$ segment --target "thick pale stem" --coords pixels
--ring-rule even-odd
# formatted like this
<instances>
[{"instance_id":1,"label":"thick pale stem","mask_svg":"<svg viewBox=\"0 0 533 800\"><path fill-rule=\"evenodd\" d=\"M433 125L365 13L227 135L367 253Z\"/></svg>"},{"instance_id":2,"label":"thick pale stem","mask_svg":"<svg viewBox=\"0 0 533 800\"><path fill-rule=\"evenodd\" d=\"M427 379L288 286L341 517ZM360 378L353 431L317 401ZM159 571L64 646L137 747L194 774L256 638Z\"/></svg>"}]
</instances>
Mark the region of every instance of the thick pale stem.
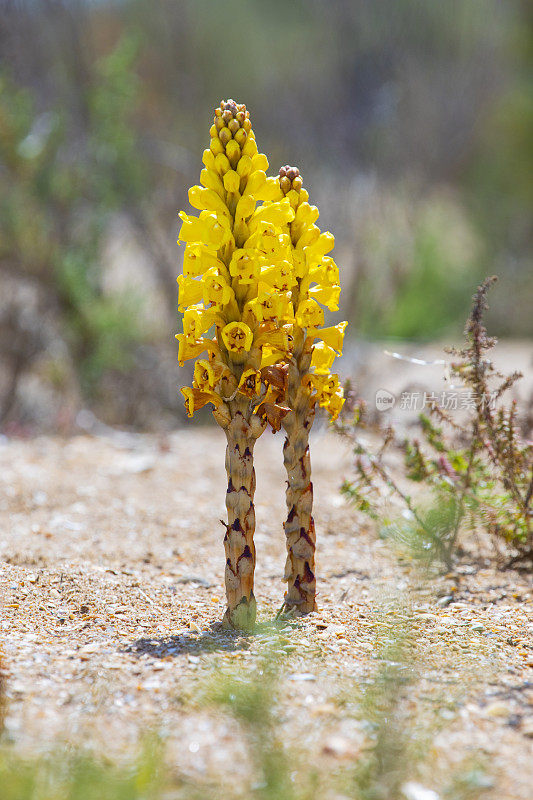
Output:
<instances>
[{"instance_id":1,"label":"thick pale stem","mask_svg":"<svg viewBox=\"0 0 533 800\"><path fill-rule=\"evenodd\" d=\"M299 614L305 614L316 610L315 548L316 542L314 521L312 516L313 494L313 486L311 480L311 465L309 449L309 434L315 417L315 409L307 389L301 385L301 378L309 370L310 354L303 351L302 335L300 341L296 341L294 356L289 372L289 403L292 410L283 420L286 437L283 452L287 478L286 500L288 515L284 526L286 538L287 558L284 578L288 584L285 600L285 609L293 609Z\"/></svg>"},{"instance_id":2,"label":"thick pale stem","mask_svg":"<svg viewBox=\"0 0 533 800\"><path fill-rule=\"evenodd\" d=\"M249 401L244 398L231 402L232 412L231 420L225 429L227 438L226 461L226 469L228 477L228 486L226 500L228 519L224 541L226 560L225 576L227 605L224 621L225 626L246 630L254 626L256 615L256 603L253 591L255 563L255 547L253 538L255 530L255 514L253 501L255 490L255 472L253 464L253 448L258 435L262 430L261 423L255 418L251 419L248 411Z\"/></svg>"}]
</instances>

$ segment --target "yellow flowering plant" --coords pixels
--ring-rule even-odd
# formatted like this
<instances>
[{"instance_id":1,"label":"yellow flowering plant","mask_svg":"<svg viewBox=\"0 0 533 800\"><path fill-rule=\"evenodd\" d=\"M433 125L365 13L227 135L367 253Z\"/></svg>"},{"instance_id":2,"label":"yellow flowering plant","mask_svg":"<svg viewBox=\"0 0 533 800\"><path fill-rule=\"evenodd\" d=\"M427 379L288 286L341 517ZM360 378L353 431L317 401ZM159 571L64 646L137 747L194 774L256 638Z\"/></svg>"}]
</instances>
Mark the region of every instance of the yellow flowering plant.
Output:
<instances>
[{"instance_id":1,"label":"yellow flowering plant","mask_svg":"<svg viewBox=\"0 0 533 800\"><path fill-rule=\"evenodd\" d=\"M226 503L228 517L225 536L227 610L224 619L226 626L247 629L254 624L257 609L253 591L255 562L254 531L255 527L253 450L255 442L269 424L277 431L289 409L284 403L287 381L287 368L280 365L289 353L290 324L294 310L289 295L295 283L290 236L287 227L296 217L290 199L280 196L278 180L266 177L267 157L258 151L247 108L228 99L215 110L209 148L204 151L200 184L189 189L189 202L200 214L179 213L182 223L178 240L185 244L183 274L179 276L178 308L183 314L183 332L178 334L178 364L196 358L192 386L181 389L189 416L210 402L216 422L224 429L227 438L226 465L228 480Z\"/></svg>"},{"instance_id":2,"label":"yellow flowering plant","mask_svg":"<svg viewBox=\"0 0 533 800\"><path fill-rule=\"evenodd\" d=\"M283 606L284 613L303 614L316 610L315 554L316 538L312 512L313 498L309 438L317 404L328 412L332 419L336 419L344 403L343 391L337 375L330 372L334 360L342 351L346 321L330 327L324 327L324 305L331 311L337 311L340 291L338 267L328 253L334 248L334 236L328 232L321 232L316 224L319 214L318 207L311 205L297 168L287 166L280 168L278 202L288 200L295 216L286 223L286 232L290 235L292 272L291 302L294 318L288 367L288 384L287 401L290 411L281 421L286 434L283 452L287 476L286 502L288 514L284 526L286 536L287 556L285 576L288 586Z\"/></svg>"}]
</instances>

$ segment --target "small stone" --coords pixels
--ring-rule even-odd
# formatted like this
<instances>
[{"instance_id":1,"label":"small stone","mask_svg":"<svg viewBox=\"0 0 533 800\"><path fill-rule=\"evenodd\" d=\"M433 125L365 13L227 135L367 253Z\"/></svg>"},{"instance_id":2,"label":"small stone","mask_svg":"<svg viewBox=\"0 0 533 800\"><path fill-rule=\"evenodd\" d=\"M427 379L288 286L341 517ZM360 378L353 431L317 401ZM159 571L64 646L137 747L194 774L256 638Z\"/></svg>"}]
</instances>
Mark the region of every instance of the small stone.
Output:
<instances>
[{"instance_id":1,"label":"small stone","mask_svg":"<svg viewBox=\"0 0 533 800\"><path fill-rule=\"evenodd\" d=\"M453 595L448 595L443 597L442 597L437 601L436 605L442 608L448 606L452 603L454 598Z\"/></svg>"},{"instance_id":2,"label":"small stone","mask_svg":"<svg viewBox=\"0 0 533 800\"><path fill-rule=\"evenodd\" d=\"M404 784L401 788L401 792L405 800L440 800L440 796L435 791L431 790L416 782L411 781Z\"/></svg>"},{"instance_id":3,"label":"small stone","mask_svg":"<svg viewBox=\"0 0 533 800\"><path fill-rule=\"evenodd\" d=\"M323 754L342 758L351 757L356 754L355 749L349 740L340 736L331 736L326 739L322 749Z\"/></svg>"},{"instance_id":4,"label":"small stone","mask_svg":"<svg viewBox=\"0 0 533 800\"><path fill-rule=\"evenodd\" d=\"M492 717L504 717L509 715L510 711L509 706L505 703L501 701L495 701L487 706L485 709L485 715Z\"/></svg>"},{"instance_id":5,"label":"small stone","mask_svg":"<svg viewBox=\"0 0 533 800\"><path fill-rule=\"evenodd\" d=\"M85 654L93 653L97 652L100 646L100 644L96 642L95 642L84 645L85 646L80 647L79 652Z\"/></svg>"},{"instance_id":6,"label":"small stone","mask_svg":"<svg viewBox=\"0 0 533 800\"><path fill-rule=\"evenodd\" d=\"M295 673L290 675L289 676L289 680L300 682L309 681L315 681L317 677L310 673Z\"/></svg>"},{"instance_id":7,"label":"small stone","mask_svg":"<svg viewBox=\"0 0 533 800\"><path fill-rule=\"evenodd\" d=\"M310 710L311 715L314 716L331 715L336 713L336 709L334 705L330 703L321 703L323 704L311 705Z\"/></svg>"}]
</instances>

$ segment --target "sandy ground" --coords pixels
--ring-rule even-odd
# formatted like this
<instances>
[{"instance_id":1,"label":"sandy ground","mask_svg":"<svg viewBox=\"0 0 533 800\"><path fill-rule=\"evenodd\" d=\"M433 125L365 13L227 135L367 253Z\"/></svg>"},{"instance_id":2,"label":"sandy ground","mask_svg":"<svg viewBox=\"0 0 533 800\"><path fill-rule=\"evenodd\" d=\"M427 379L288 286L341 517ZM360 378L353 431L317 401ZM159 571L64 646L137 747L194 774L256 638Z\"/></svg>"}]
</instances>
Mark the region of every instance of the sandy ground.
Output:
<instances>
[{"instance_id":1,"label":"sandy ground","mask_svg":"<svg viewBox=\"0 0 533 800\"><path fill-rule=\"evenodd\" d=\"M187 775L227 774L228 757L243 751L242 737L231 718L204 708L197 700L197 689L220 670L252 671L265 644L278 648L283 739L306 750L311 761L333 770L358 758L368 741L364 722L345 700L376 672L379 641L401 623L407 607L416 642L418 679L412 688L411 709L418 725L429 731L428 761L416 778L439 791L464 764L482 763L493 786L488 795L499 800L531 800L533 781L533 613L531 581L517 571L499 572L488 559L465 559L455 573L423 581L414 566L399 562L363 518L358 517L339 495L341 479L350 475L351 456L344 441L319 430L312 443L318 547L319 613L274 635L266 627L253 637L223 633L216 626L224 611L222 524L225 511L224 437L218 429L189 427L163 439L141 435L3 440L0 446L1 645L8 670L7 736L22 749L44 748L58 742L89 743L118 758L150 728L165 734L169 755ZM284 540L281 528L284 500L280 437L265 434L256 446L257 592L261 620L271 620L283 597Z\"/></svg>"}]
</instances>

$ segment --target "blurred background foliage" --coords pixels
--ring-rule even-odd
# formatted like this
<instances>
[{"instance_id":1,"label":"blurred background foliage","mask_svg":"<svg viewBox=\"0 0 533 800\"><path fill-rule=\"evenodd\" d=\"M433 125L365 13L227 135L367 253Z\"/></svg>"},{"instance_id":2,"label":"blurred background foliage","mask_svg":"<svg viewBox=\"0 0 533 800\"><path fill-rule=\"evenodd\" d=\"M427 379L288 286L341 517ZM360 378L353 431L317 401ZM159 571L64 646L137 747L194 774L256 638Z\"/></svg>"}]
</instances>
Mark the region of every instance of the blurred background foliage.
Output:
<instances>
[{"instance_id":1,"label":"blurred background foliage","mask_svg":"<svg viewBox=\"0 0 533 800\"><path fill-rule=\"evenodd\" d=\"M115 0L0 0L0 420L5 430L41 428L70 430L81 407L90 407L105 422L152 428L176 424L178 375L172 331L177 330L175 277L180 270L176 210L187 205L187 187L197 182L213 106L229 95L249 105L260 150L268 153L273 173L285 162L298 165L321 212L322 225L335 233L343 286L342 318L350 319L352 337L429 340L459 333L475 286L483 275L496 272L502 279L488 325L501 336L528 337L533 333L533 8L527 0L448 0L442 4L423 0L268 0Z\"/></svg>"}]
</instances>

